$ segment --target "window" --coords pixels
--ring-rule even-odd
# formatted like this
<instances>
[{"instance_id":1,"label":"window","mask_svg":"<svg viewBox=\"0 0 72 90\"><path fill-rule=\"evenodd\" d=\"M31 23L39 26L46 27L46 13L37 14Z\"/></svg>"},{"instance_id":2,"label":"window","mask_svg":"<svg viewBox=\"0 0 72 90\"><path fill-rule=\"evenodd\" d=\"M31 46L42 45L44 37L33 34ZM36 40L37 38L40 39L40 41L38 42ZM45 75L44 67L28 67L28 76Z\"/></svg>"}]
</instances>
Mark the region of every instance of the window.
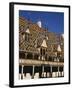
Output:
<instances>
[{"instance_id":1,"label":"window","mask_svg":"<svg viewBox=\"0 0 72 90\"><path fill-rule=\"evenodd\" d=\"M30 36L30 32L29 27L28 27L25 32L25 41L29 41Z\"/></svg>"},{"instance_id":2,"label":"window","mask_svg":"<svg viewBox=\"0 0 72 90\"><path fill-rule=\"evenodd\" d=\"M40 51L40 52L42 56L42 47Z\"/></svg>"},{"instance_id":3,"label":"window","mask_svg":"<svg viewBox=\"0 0 72 90\"><path fill-rule=\"evenodd\" d=\"M43 55L45 55L45 49L43 49Z\"/></svg>"},{"instance_id":4,"label":"window","mask_svg":"<svg viewBox=\"0 0 72 90\"><path fill-rule=\"evenodd\" d=\"M42 47L40 51L41 55L45 55L45 49L43 48Z\"/></svg>"},{"instance_id":5,"label":"window","mask_svg":"<svg viewBox=\"0 0 72 90\"><path fill-rule=\"evenodd\" d=\"M27 33L25 33L25 41L29 41L29 34Z\"/></svg>"}]
</instances>

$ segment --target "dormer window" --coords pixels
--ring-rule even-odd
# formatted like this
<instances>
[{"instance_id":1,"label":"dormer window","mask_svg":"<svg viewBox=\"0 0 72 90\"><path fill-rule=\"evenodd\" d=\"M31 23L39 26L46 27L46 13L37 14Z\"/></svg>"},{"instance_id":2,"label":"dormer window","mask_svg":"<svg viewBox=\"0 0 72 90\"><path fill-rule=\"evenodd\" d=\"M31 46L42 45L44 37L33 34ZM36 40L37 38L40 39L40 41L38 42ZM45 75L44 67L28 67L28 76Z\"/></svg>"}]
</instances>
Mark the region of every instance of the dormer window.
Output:
<instances>
[{"instance_id":1,"label":"dormer window","mask_svg":"<svg viewBox=\"0 0 72 90\"><path fill-rule=\"evenodd\" d=\"M61 52L61 48L59 44L57 50L59 52Z\"/></svg>"},{"instance_id":2,"label":"dormer window","mask_svg":"<svg viewBox=\"0 0 72 90\"><path fill-rule=\"evenodd\" d=\"M47 48L46 40L44 39L41 45L43 47Z\"/></svg>"},{"instance_id":3,"label":"dormer window","mask_svg":"<svg viewBox=\"0 0 72 90\"><path fill-rule=\"evenodd\" d=\"M46 48L41 48L40 51L41 55L45 55L46 50L44 49Z\"/></svg>"},{"instance_id":4,"label":"dormer window","mask_svg":"<svg viewBox=\"0 0 72 90\"><path fill-rule=\"evenodd\" d=\"M25 41L29 41L29 34L27 33L25 33Z\"/></svg>"},{"instance_id":5,"label":"dormer window","mask_svg":"<svg viewBox=\"0 0 72 90\"><path fill-rule=\"evenodd\" d=\"M25 32L25 41L29 41L30 36L30 32L28 27Z\"/></svg>"}]
</instances>

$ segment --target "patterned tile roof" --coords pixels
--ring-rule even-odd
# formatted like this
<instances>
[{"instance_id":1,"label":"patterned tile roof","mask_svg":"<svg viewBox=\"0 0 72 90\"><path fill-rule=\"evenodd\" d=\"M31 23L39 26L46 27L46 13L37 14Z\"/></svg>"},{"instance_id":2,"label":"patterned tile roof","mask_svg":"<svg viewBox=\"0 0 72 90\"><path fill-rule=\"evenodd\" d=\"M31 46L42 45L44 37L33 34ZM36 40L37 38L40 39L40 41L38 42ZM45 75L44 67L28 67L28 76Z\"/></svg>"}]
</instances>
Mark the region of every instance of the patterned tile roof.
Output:
<instances>
[{"instance_id":1,"label":"patterned tile roof","mask_svg":"<svg viewBox=\"0 0 72 90\"><path fill-rule=\"evenodd\" d=\"M35 53L39 53L38 48L42 46L41 45L44 39L46 41L47 47L47 53L50 54L48 53L53 54L55 54L53 53L57 51L57 47L59 43L60 45L62 43L63 45L63 40L64 41L62 37L60 35L60 42L59 40L59 39L58 39L56 34L52 32L48 32L50 31L43 29L45 28L40 28L37 24L33 23L30 21L28 21L24 18L20 17L19 20L19 49L22 50L26 51L30 52L28 51ZM27 28L28 28L30 33L29 36L29 41L25 41L23 37L24 34L25 36L26 32ZM63 50L63 46L62 44L61 47L62 51Z\"/></svg>"}]
</instances>

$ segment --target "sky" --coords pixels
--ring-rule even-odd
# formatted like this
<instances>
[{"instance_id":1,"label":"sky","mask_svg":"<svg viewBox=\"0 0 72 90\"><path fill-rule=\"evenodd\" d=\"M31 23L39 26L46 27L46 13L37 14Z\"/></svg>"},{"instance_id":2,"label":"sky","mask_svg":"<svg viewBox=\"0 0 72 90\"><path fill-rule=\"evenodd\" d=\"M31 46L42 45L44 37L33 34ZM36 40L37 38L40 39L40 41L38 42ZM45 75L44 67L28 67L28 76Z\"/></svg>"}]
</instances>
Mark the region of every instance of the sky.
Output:
<instances>
[{"instance_id":1,"label":"sky","mask_svg":"<svg viewBox=\"0 0 72 90\"><path fill-rule=\"evenodd\" d=\"M43 22L42 23L42 27L48 29L48 31L57 33L58 34L63 34L64 32L64 13L60 12L51 12L37 11L28 11L20 10L19 13L19 17L23 17L27 19L28 20L32 21L33 23L37 23L39 21Z\"/></svg>"}]
</instances>

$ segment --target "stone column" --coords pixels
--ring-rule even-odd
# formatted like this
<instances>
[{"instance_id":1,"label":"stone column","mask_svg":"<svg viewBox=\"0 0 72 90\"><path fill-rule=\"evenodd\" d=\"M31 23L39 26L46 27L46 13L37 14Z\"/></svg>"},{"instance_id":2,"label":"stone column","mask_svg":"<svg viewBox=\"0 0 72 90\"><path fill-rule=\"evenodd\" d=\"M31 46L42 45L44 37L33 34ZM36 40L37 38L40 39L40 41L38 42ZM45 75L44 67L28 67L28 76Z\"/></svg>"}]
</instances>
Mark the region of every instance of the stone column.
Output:
<instances>
[{"instance_id":1,"label":"stone column","mask_svg":"<svg viewBox=\"0 0 72 90\"><path fill-rule=\"evenodd\" d=\"M60 78L62 75L61 74L61 70L60 73Z\"/></svg>"},{"instance_id":2,"label":"stone column","mask_svg":"<svg viewBox=\"0 0 72 90\"><path fill-rule=\"evenodd\" d=\"M52 77L52 66L50 66L50 77Z\"/></svg>"},{"instance_id":3,"label":"stone column","mask_svg":"<svg viewBox=\"0 0 72 90\"><path fill-rule=\"evenodd\" d=\"M34 68L35 66L33 64L32 75L32 80L34 77Z\"/></svg>"},{"instance_id":4,"label":"stone column","mask_svg":"<svg viewBox=\"0 0 72 90\"><path fill-rule=\"evenodd\" d=\"M59 65L58 67L58 78L59 76Z\"/></svg>"},{"instance_id":5,"label":"stone column","mask_svg":"<svg viewBox=\"0 0 72 90\"><path fill-rule=\"evenodd\" d=\"M22 65L21 74L21 79L23 79L23 71L24 65Z\"/></svg>"},{"instance_id":6,"label":"stone column","mask_svg":"<svg viewBox=\"0 0 72 90\"><path fill-rule=\"evenodd\" d=\"M42 77L44 77L44 64L42 67Z\"/></svg>"}]
</instances>

